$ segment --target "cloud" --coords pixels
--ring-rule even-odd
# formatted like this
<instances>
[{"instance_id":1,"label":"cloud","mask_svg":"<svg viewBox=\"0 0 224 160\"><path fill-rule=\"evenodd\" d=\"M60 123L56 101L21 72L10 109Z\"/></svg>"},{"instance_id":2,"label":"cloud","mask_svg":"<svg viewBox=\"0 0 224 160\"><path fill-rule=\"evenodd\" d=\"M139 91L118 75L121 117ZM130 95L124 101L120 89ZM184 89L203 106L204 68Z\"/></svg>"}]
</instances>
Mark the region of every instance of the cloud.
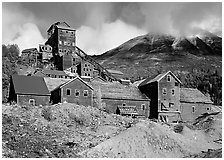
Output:
<instances>
[{"instance_id":1,"label":"cloud","mask_svg":"<svg viewBox=\"0 0 224 160\"><path fill-rule=\"evenodd\" d=\"M94 54L100 54L116 47L128 40L137 36L142 35L147 33L147 31L143 30L131 25L129 25L120 20L116 20L115 22L102 24L100 28L96 28L87 26L83 26L77 29L77 45L89 54L93 55Z\"/></svg>"},{"instance_id":2,"label":"cloud","mask_svg":"<svg viewBox=\"0 0 224 160\"><path fill-rule=\"evenodd\" d=\"M34 47L37 48L39 43L44 43L45 41L35 22L35 18L33 14L27 10L22 7L19 3L14 3L13 5L10 3L6 3L8 4L4 4L3 11L3 17L2 21L3 31L3 43L7 45L8 44L17 44L19 47L20 51L24 50L25 49Z\"/></svg>"}]
</instances>

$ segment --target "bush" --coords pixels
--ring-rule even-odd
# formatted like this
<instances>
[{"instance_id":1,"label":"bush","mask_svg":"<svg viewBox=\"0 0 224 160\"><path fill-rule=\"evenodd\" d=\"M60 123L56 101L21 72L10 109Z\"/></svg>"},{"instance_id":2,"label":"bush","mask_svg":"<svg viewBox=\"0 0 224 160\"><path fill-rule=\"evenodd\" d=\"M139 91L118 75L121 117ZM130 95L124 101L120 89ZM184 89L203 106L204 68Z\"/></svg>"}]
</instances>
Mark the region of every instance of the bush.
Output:
<instances>
[{"instance_id":1,"label":"bush","mask_svg":"<svg viewBox=\"0 0 224 160\"><path fill-rule=\"evenodd\" d=\"M50 121L53 120L52 112L50 107L45 107L47 108L43 108L42 111L41 116L43 116L46 120Z\"/></svg>"},{"instance_id":2,"label":"bush","mask_svg":"<svg viewBox=\"0 0 224 160\"><path fill-rule=\"evenodd\" d=\"M177 133L182 133L183 129L183 125L182 124L178 124L174 126L174 132Z\"/></svg>"}]
</instances>

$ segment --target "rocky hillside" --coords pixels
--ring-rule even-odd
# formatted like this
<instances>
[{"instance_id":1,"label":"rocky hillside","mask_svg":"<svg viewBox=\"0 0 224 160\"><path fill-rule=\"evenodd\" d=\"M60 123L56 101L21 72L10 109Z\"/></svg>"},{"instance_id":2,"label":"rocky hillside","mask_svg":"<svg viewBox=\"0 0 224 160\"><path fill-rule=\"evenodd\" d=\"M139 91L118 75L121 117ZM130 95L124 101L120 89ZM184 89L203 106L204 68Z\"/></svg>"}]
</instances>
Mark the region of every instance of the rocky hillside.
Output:
<instances>
[{"instance_id":1,"label":"rocky hillside","mask_svg":"<svg viewBox=\"0 0 224 160\"><path fill-rule=\"evenodd\" d=\"M209 69L218 70L221 74L222 56L222 38L217 36L216 35L206 31L204 31L193 37L174 37L170 35L160 34L148 34L134 38L128 41L113 49L108 51L101 55L95 56L93 57L101 64L107 68L120 70L124 73L124 77L129 78L135 80L139 77L145 77L146 75L153 74L158 72L170 70L174 72L179 71L187 72L193 69Z\"/></svg>"},{"instance_id":2,"label":"rocky hillside","mask_svg":"<svg viewBox=\"0 0 224 160\"><path fill-rule=\"evenodd\" d=\"M197 155L204 151L216 151L222 147L220 141L222 138L222 115L216 111L219 114L208 115L198 118L197 123L181 124L165 124L147 119L134 119L113 114L108 114L96 108L91 107L79 106L75 104L64 103L56 105L43 107L37 106L18 106L2 105L2 157L7 158L79 158L94 157L99 158L108 157L113 158L118 157L131 158L152 158L159 157L163 158L168 157L200 157L205 155ZM212 152L209 157L217 157L216 153ZM218 157L222 154L218 151Z\"/></svg>"}]
</instances>

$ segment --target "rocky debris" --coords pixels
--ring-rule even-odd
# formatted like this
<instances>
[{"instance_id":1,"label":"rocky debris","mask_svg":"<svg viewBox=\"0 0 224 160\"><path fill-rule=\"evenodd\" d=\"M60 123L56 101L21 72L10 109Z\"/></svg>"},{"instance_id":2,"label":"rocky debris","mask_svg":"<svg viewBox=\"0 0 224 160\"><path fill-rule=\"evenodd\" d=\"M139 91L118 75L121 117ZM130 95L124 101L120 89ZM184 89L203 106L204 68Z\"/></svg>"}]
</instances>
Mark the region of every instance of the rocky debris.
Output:
<instances>
[{"instance_id":1,"label":"rocky debris","mask_svg":"<svg viewBox=\"0 0 224 160\"><path fill-rule=\"evenodd\" d=\"M218 148L220 149L209 149L206 151L202 151L201 153L197 154L190 155L184 158L222 158L222 148Z\"/></svg>"},{"instance_id":2,"label":"rocky debris","mask_svg":"<svg viewBox=\"0 0 224 160\"><path fill-rule=\"evenodd\" d=\"M43 107L29 106L18 106L16 105L12 106L6 105L8 106L3 105L2 109L3 113L3 142L4 146L3 157L21 157L19 158L27 157L59 157L63 158L70 157L78 157L77 153L90 148L94 147L100 143L116 135L125 130L138 120L113 114L108 114L96 108L90 107L80 106L73 104L66 103Z\"/></svg>"}]
</instances>

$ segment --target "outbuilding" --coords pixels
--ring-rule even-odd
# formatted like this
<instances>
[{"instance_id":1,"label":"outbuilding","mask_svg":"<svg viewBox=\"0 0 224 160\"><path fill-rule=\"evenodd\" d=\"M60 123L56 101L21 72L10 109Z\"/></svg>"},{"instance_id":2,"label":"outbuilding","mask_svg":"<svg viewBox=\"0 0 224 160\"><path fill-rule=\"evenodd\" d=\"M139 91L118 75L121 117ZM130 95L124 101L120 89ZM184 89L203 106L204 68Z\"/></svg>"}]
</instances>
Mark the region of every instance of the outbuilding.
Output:
<instances>
[{"instance_id":1,"label":"outbuilding","mask_svg":"<svg viewBox=\"0 0 224 160\"><path fill-rule=\"evenodd\" d=\"M50 101L50 94L46 85L43 77L28 76L20 75L12 75L10 79L9 99L10 102L15 102L20 105L36 105L34 106L43 105L48 105Z\"/></svg>"}]
</instances>

